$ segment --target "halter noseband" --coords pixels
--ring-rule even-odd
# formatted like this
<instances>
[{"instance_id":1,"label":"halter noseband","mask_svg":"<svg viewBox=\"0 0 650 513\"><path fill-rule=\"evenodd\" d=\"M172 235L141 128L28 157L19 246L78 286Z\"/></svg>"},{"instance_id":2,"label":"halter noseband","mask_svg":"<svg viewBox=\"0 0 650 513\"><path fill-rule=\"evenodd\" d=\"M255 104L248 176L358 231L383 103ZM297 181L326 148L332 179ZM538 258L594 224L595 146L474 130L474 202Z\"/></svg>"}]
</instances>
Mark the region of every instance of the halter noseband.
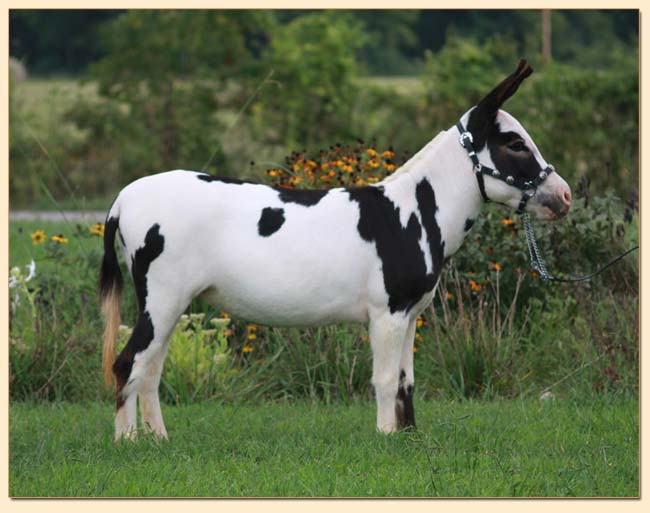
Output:
<instances>
[{"instance_id":1,"label":"halter noseband","mask_svg":"<svg viewBox=\"0 0 650 513\"><path fill-rule=\"evenodd\" d=\"M498 170L490 168L481 164L473 146L473 138L471 133L465 129L460 121L455 125L460 133L459 142L467 151L473 165L478 184L479 190L484 201L489 202L485 189L483 174L487 174L508 184L517 188L522 191L522 196L517 209L517 213L523 213L525 206L530 199L535 196L538 186L554 171L554 167L550 165L540 172L538 176L532 180L524 182L523 187L515 185L515 181L513 176L509 175L504 178Z\"/></svg>"}]
</instances>

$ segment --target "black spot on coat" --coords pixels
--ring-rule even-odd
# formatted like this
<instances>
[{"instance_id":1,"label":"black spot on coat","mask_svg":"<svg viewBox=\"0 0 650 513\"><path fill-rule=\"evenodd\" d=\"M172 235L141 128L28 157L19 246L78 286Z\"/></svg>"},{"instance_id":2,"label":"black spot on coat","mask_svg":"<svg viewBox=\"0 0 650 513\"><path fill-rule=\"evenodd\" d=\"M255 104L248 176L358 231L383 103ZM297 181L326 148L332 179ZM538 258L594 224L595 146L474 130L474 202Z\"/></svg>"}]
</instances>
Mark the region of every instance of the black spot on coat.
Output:
<instances>
[{"instance_id":1,"label":"black spot on coat","mask_svg":"<svg viewBox=\"0 0 650 513\"><path fill-rule=\"evenodd\" d=\"M278 191L280 200L286 203L296 203L308 207L316 205L328 192L328 190L297 189L291 189L279 187L274 187L274 189Z\"/></svg>"},{"instance_id":2,"label":"black spot on coat","mask_svg":"<svg viewBox=\"0 0 650 513\"><path fill-rule=\"evenodd\" d=\"M404 385L405 374L404 370L401 370L395 408L399 428L416 428L413 400L414 385Z\"/></svg>"},{"instance_id":3,"label":"black spot on coat","mask_svg":"<svg viewBox=\"0 0 650 513\"><path fill-rule=\"evenodd\" d=\"M464 231L467 232L471 229L475 221L474 219L470 218L469 218L465 220Z\"/></svg>"},{"instance_id":4,"label":"black spot on coat","mask_svg":"<svg viewBox=\"0 0 650 513\"><path fill-rule=\"evenodd\" d=\"M425 256L419 244L422 233L422 228L414 212L410 217L406 227L402 227L400 220L399 209L390 199L385 196L382 187L362 187L348 190L351 199L359 204L360 214L358 225L358 232L364 240L374 243L381 262L385 288L389 296L389 307L392 314L398 311L408 311L419 302L421 298L435 286L442 267L444 248L435 218L436 206L434 192L428 180L423 179L416 189L416 198L432 256L433 270L427 274Z\"/></svg>"},{"instance_id":5,"label":"black spot on coat","mask_svg":"<svg viewBox=\"0 0 650 513\"><path fill-rule=\"evenodd\" d=\"M131 372L135 355L147 348L154 337L154 327L149 313L146 309L146 301L148 293L147 284L147 275L151 264L164 250L164 238L160 233L160 228L159 224L154 224L148 231L145 237L144 245L136 250L132 258L132 274L138 303L139 315L130 338L128 342L114 363L113 368L117 383L117 410L122 406L123 400L121 392Z\"/></svg>"},{"instance_id":6,"label":"black spot on coat","mask_svg":"<svg viewBox=\"0 0 650 513\"><path fill-rule=\"evenodd\" d=\"M198 179L208 183L215 182L219 182L227 184L243 185L244 184L256 184L256 182L227 177L223 177L215 176L208 174L201 174L197 175Z\"/></svg>"},{"instance_id":7,"label":"black spot on coat","mask_svg":"<svg viewBox=\"0 0 650 513\"><path fill-rule=\"evenodd\" d=\"M258 224L258 229L259 235L267 237L278 231L285 221L284 213L284 209L280 208L265 207L262 211Z\"/></svg>"}]
</instances>

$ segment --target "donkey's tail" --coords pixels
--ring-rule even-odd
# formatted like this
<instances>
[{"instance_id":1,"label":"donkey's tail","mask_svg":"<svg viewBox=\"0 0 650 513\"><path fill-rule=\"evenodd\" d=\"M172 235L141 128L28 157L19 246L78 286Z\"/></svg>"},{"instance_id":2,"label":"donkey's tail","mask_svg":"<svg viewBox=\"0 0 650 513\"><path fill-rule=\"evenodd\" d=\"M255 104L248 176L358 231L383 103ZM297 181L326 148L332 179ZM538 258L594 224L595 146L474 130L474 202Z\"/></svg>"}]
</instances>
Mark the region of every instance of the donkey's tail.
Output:
<instances>
[{"instance_id":1,"label":"donkey's tail","mask_svg":"<svg viewBox=\"0 0 650 513\"><path fill-rule=\"evenodd\" d=\"M116 233L119 227L119 217L117 213L117 206L115 203L110 211L105 225L104 242L104 251L99 280L99 295L105 320L105 327L103 335L103 344L102 363L104 379L106 386L112 385L113 377L112 368L115 357L115 348L117 335L120 322L120 301L123 284L122 274L118 262L114 244Z\"/></svg>"}]
</instances>

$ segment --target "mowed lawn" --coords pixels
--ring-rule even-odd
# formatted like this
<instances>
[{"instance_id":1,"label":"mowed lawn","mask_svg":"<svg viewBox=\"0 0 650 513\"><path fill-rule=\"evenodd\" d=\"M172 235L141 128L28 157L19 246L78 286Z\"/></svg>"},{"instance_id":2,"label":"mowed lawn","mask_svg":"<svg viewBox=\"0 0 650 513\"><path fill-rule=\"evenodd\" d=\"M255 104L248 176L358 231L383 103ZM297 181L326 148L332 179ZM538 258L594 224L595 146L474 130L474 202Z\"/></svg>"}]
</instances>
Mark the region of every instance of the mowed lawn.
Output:
<instances>
[{"instance_id":1,"label":"mowed lawn","mask_svg":"<svg viewBox=\"0 0 650 513\"><path fill-rule=\"evenodd\" d=\"M304 403L274 403L230 405L203 403L188 406L162 407L171 440L160 443L148 437L115 445L112 440L112 405L99 403L34 405L14 404L10 411L10 495L14 497L62 497L119 496L201 497L424 496L473 497L545 496L634 497L639 495L638 450L638 399L606 396L586 399L561 397L543 402L536 399L483 402L416 401L418 431L387 436L379 435L374 428L375 404L331 405Z\"/></svg>"}]
</instances>

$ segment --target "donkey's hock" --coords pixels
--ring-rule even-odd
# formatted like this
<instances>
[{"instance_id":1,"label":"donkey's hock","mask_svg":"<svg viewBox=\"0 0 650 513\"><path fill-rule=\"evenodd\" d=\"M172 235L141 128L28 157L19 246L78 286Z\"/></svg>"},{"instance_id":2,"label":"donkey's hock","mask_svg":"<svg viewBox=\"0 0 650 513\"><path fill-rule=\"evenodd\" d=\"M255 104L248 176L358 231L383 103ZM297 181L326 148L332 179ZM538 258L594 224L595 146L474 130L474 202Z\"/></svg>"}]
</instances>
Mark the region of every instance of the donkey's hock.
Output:
<instances>
[{"instance_id":1,"label":"donkey's hock","mask_svg":"<svg viewBox=\"0 0 650 513\"><path fill-rule=\"evenodd\" d=\"M533 69L522 60L514 73L506 78L478 104L462 115L457 125L440 133L399 170L376 185L326 190L291 190L182 170L163 173L136 180L121 191L107 214L104 255L100 276L100 295L106 317L103 361L105 377L116 382L115 439L134 436L137 430L137 402L139 397L143 429L167 437L157 392L171 334L178 319L195 296L202 295L218 308L251 322L277 326L309 326L341 322L368 323L373 359L372 381L377 395L377 428L385 433L415 424L413 354L416 319L433 298L444 262L459 249L485 201L499 202L542 219L556 219L566 214L572 201L568 185L543 158L529 134L514 117L500 109ZM115 346L122 282L114 244L117 238L132 278L138 302L138 319L128 342L116 359Z\"/></svg>"}]
</instances>

